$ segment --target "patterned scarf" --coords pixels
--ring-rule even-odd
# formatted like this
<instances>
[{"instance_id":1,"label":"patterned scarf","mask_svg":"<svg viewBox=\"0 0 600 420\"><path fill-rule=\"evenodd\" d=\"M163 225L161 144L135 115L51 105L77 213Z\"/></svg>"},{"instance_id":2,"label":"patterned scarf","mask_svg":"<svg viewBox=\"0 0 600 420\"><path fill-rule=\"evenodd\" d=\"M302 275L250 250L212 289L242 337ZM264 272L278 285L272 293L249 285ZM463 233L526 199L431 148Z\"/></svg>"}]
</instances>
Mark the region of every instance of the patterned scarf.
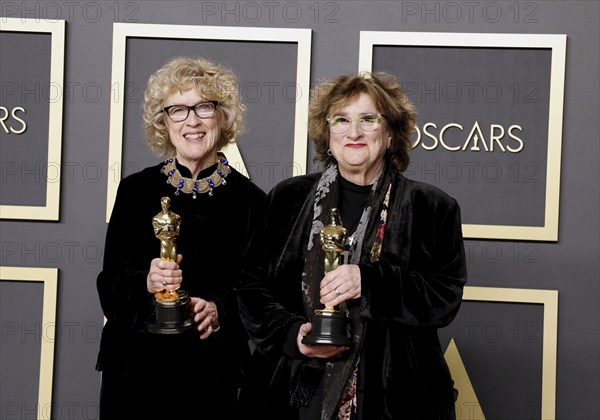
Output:
<instances>
[{"instance_id":1,"label":"patterned scarf","mask_svg":"<svg viewBox=\"0 0 600 420\"><path fill-rule=\"evenodd\" d=\"M351 349L335 360L330 360L325 363L323 378L323 400L321 416L322 420L330 420L335 413L339 413L340 418L348 418L343 414L348 411L347 395L350 391L350 407L356 406L355 390L358 359L365 331L365 326L360 317L360 313L365 309L367 302L365 296L337 306L339 310L345 312L349 318L353 343ZM306 259L302 276L303 301L306 315L311 318L314 310L320 308L319 300L319 285L323 276L324 256L320 242L320 229L329 223L330 209L339 205L339 182L337 165L332 164L323 173L317 185L314 197L312 225L307 247ZM373 260L373 251L380 248L382 238L378 238L384 209L385 197L389 197L391 178L387 163L385 161L377 175L357 228L348 240L349 264L355 264ZM316 309L315 304L319 305Z\"/></svg>"}]
</instances>

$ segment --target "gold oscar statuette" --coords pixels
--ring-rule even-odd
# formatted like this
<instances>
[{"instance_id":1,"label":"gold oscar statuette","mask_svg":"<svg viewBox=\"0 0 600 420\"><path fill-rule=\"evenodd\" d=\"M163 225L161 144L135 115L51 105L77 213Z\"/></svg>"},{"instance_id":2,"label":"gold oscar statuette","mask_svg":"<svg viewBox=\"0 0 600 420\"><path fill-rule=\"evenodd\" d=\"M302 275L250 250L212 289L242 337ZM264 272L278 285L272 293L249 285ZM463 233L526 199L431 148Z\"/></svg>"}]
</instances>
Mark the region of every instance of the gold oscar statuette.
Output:
<instances>
[{"instance_id":1,"label":"gold oscar statuette","mask_svg":"<svg viewBox=\"0 0 600 420\"><path fill-rule=\"evenodd\" d=\"M158 334L179 334L192 327L192 319L186 316L186 308L190 300L187 293L183 290L170 290L164 289L154 294L155 319L148 323L147 327L149 331ZM165 261L175 262L177 258L177 250L175 242L180 233L181 217L169 209L171 201L169 197L161 197L161 203L162 211L152 218L152 223L155 235L160 241L160 258Z\"/></svg>"},{"instance_id":2,"label":"gold oscar statuette","mask_svg":"<svg viewBox=\"0 0 600 420\"><path fill-rule=\"evenodd\" d=\"M321 344L343 346L347 346L351 344L351 339L348 333L348 321L346 315L335 307L327 307L314 310L312 322L312 329L310 333L301 340L306 344ZM347 232L341 223L338 209L332 208L330 212L330 224L321 229L320 234L322 249L324 252L324 274L336 269L342 263L341 258L346 245Z\"/></svg>"}]
</instances>

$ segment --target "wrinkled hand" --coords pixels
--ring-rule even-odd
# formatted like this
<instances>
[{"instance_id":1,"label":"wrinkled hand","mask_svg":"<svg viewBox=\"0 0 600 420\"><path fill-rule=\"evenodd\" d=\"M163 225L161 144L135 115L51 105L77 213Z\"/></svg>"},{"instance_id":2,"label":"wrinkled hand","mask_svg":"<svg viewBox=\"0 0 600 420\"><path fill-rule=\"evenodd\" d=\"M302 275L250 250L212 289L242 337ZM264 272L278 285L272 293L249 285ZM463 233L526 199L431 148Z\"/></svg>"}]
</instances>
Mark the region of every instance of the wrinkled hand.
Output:
<instances>
[{"instance_id":1,"label":"wrinkled hand","mask_svg":"<svg viewBox=\"0 0 600 420\"><path fill-rule=\"evenodd\" d=\"M147 278L147 291L153 294L165 290L176 290L180 287L182 280L182 270L179 269L179 265L182 259L182 255L178 254L176 262L165 261L158 258L156 258L151 261L150 268Z\"/></svg>"},{"instance_id":2,"label":"wrinkled hand","mask_svg":"<svg viewBox=\"0 0 600 420\"><path fill-rule=\"evenodd\" d=\"M336 306L345 301L352 299L357 299L361 297L361 277L358 265L352 264L344 264L325 275L320 284L320 302L328 307Z\"/></svg>"},{"instance_id":3,"label":"wrinkled hand","mask_svg":"<svg viewBox=\"0 0 600 420\"><path fill-rule=\"evenodd\" d=\"M345 346L321 345L307 345L302 343L302 339L304 336L309 334L312 329L312 323L306 323L301 325L297 338L297 344L300 352L304 355L308 357L323 358L330 358L335 356L349 349L351 347Z\"/></svg>"},{"instance_id":4,"label":"wrinkled hand","mask_svg":"<svg viewBox=\"0 0 600 420\"><path fill-rule=\"evenodd\" d=\"M219 329L219 323L217 307L215 303L196 297L191 297L189 306L194 315L194 322L198 324L197 330L201 333L200 337L201 341L207 338Z\"/></svg>"}]
</instances>

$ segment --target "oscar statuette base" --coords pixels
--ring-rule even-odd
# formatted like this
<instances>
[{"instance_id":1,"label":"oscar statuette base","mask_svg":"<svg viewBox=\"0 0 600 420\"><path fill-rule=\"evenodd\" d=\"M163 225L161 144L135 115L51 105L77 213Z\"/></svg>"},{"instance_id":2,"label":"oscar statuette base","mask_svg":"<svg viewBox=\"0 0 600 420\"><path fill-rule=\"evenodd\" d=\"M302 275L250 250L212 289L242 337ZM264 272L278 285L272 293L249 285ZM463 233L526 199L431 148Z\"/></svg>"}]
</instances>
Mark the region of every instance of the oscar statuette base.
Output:
<instances>
[{"instance_id":1,"label":"oscar statuette base","mask_svg":"<svg viewBox=\"0 0 600 420\"><path fill-rule=\"evenodd\" d=\"M174 301L167 301L154 299L155 313L155 317L146 324L148 331L155 334L167 335L180 334L194 327L193 317L189 316L187 307L190 299L185 293L182 297L181 292L179 298Z\"/></svg>"},{"instance_id":2,"label":"oscar statuette base","mask_svg":"<svg viewBox=\"0 0 600 420\"><path fill-rule=\"evenodd\" d=\"M302 339L302 344L319 345L350 346L353 340L348 336L347 329L347 318L342 312L335 310L325 310L315 310L312 322L312 331Z\"/></svg>"}]
</instances>

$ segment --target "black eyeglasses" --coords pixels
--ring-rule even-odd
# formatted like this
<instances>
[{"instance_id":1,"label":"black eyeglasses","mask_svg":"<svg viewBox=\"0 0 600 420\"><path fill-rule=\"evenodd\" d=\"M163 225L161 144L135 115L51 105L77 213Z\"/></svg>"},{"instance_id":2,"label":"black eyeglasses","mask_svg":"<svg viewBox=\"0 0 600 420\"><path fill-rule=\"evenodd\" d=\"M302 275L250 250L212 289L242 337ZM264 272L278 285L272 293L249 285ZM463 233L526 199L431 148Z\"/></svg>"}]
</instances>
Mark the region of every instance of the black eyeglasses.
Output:
<instances>
[{"instance_id":1,"label":"black eyeglasses","mask_svg":"<svg viewBox=\"0 0 600 420\"><path fill-rule=\"evenodd\" d=\"M187 119L189 115L190 110L193 110L196 115L200 118L210 118L214 116L216 108L219 103L218 101L205 101L191 106L183 105L173 105L163 108L163 111L170 117L172 121L177 122L181 122Z\"/></svg>"}]
</instances>

